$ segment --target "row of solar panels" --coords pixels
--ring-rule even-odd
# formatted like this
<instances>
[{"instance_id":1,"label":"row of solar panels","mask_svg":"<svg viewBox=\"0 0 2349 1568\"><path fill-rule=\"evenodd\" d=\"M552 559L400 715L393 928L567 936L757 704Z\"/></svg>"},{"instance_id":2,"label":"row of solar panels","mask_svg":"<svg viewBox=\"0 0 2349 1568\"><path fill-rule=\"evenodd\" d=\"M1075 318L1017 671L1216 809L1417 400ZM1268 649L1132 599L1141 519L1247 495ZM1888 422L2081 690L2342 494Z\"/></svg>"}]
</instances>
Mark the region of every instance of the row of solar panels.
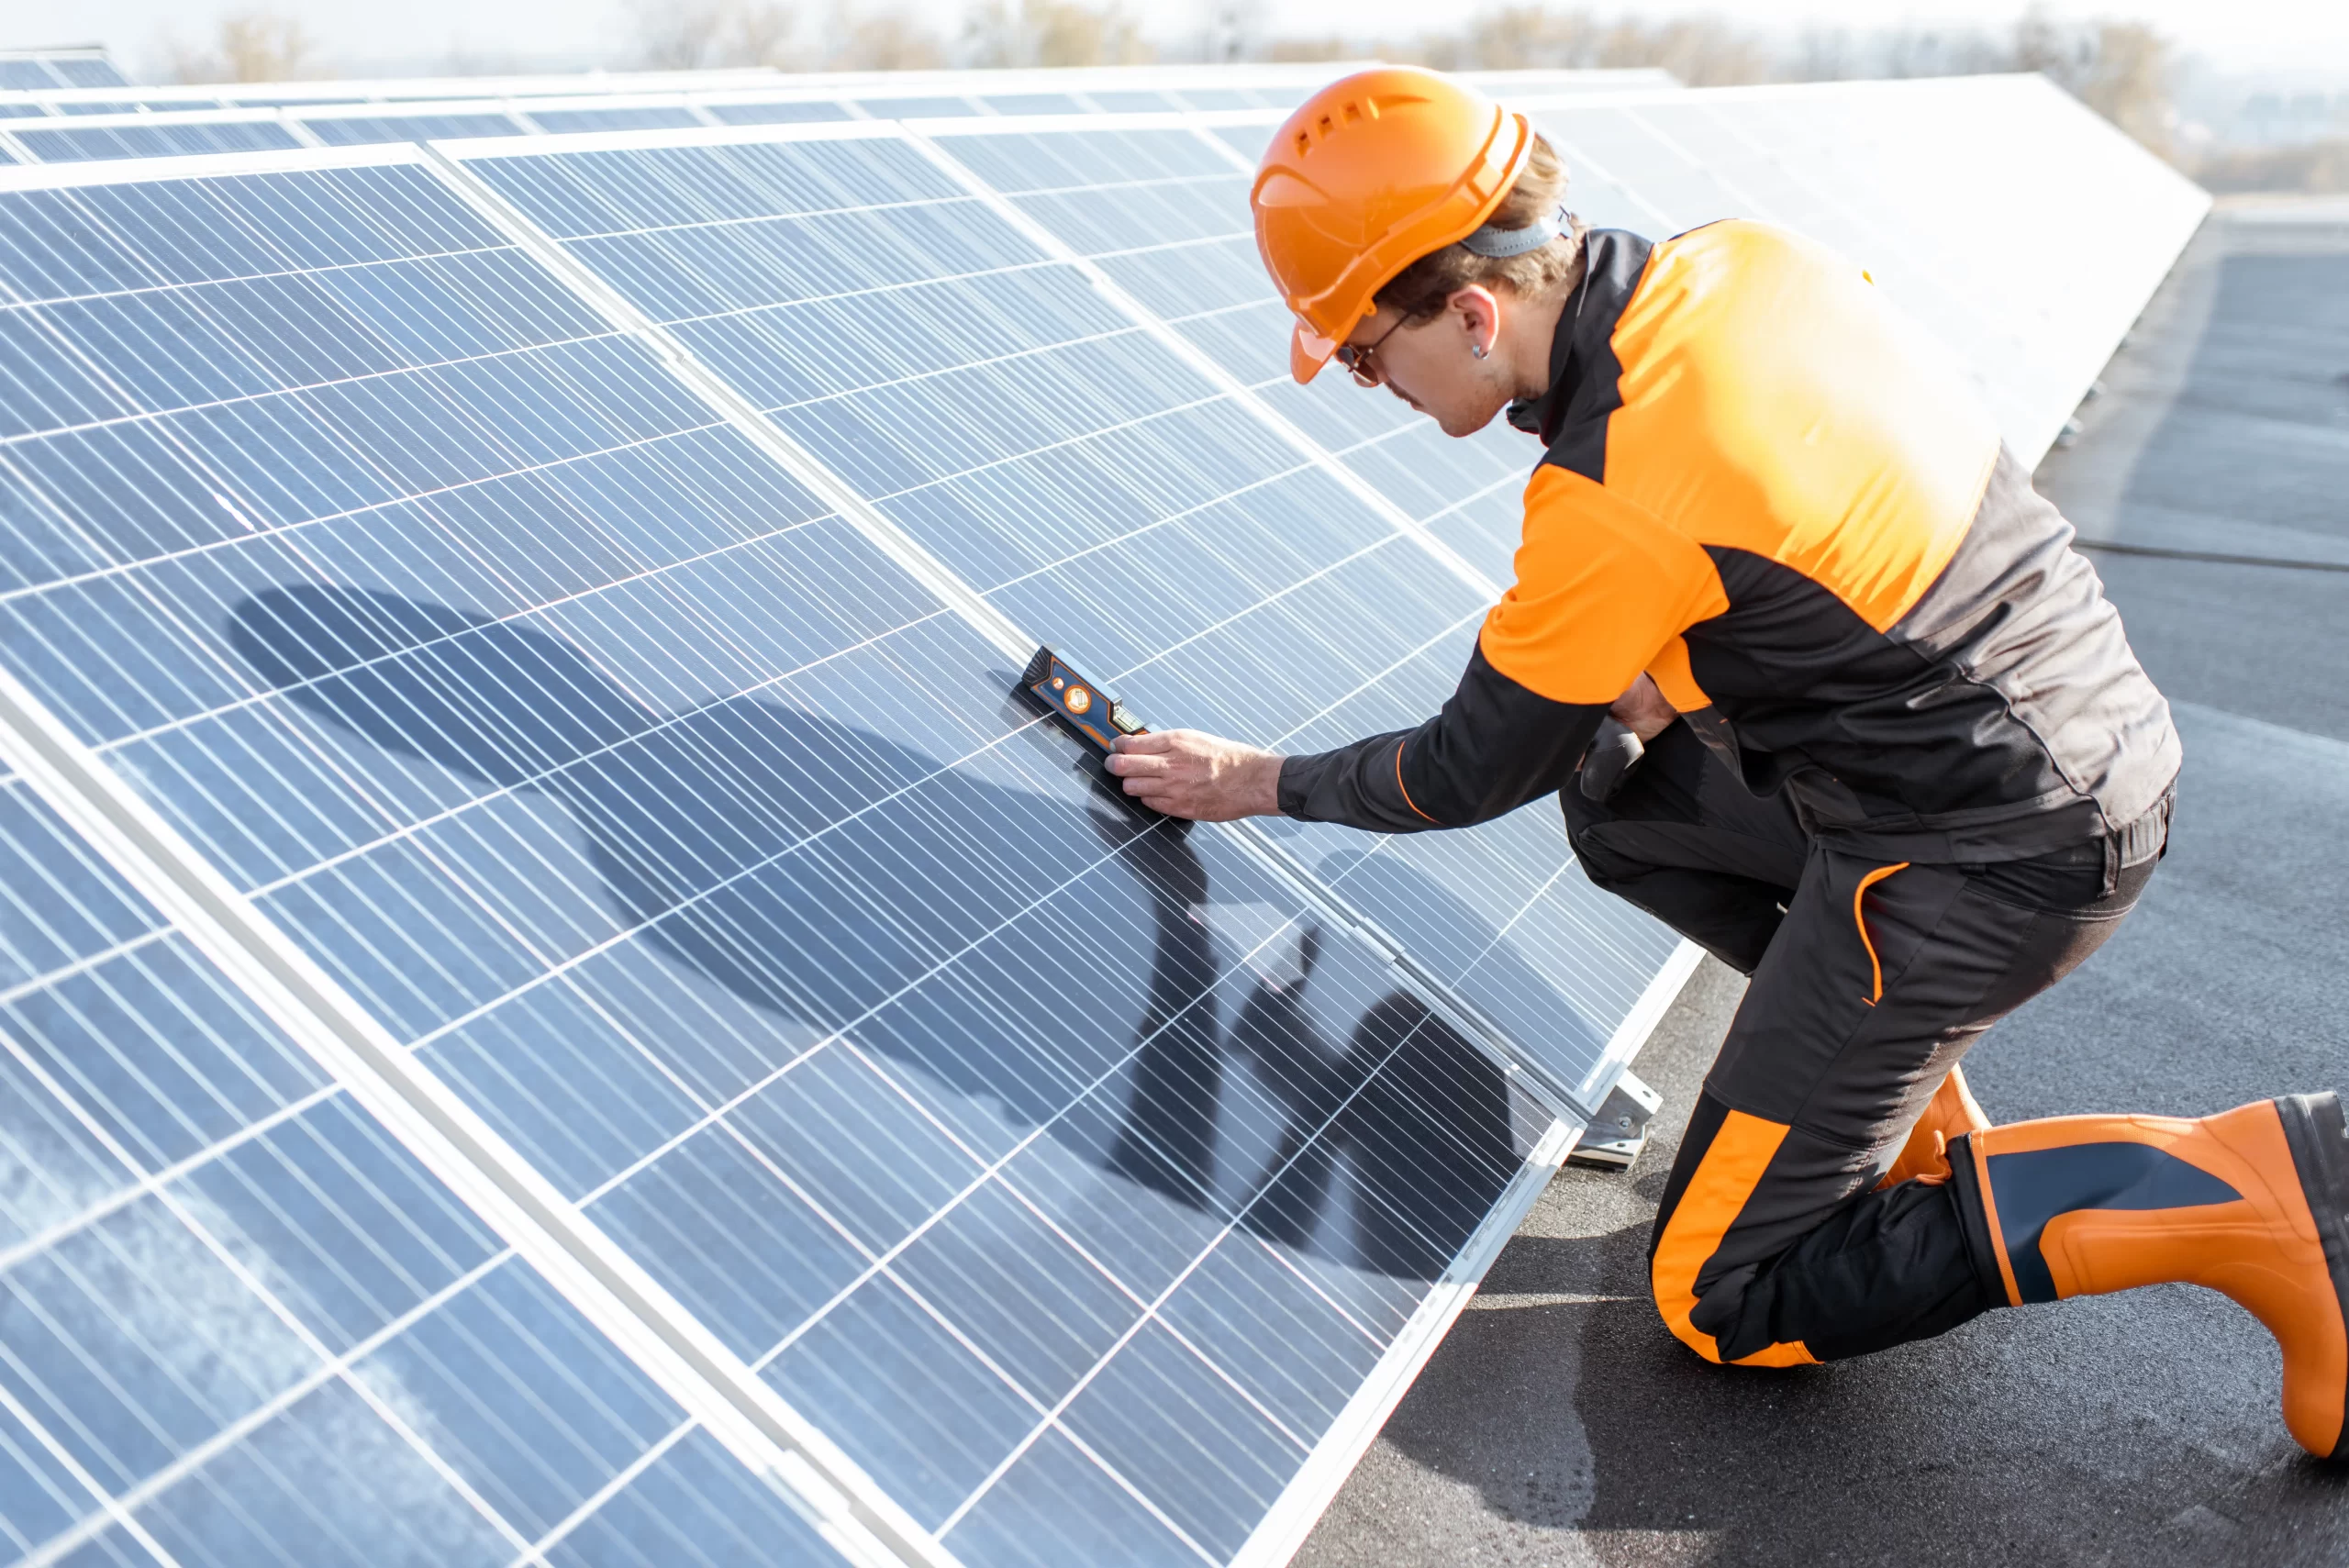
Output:
<instances>
[{"instance_id":1,"label":"row of solar panels","mask_svg":"<svg viewBox=\"0 0 2349 1568\"><path fill-rule=\"evenodd\" d=\"M455 98L419 103L303 106L0 120L0 161L53 162L473 138L868 119L1285 108L1302 99L1313 83L1293 81L1252 85L1130 86L1090 91L1047 90L1030 82L1026 90L907 93L901 85L874 88L867 97L802 88L536 98ZM1531 73L1521 91L1619 91L1624 76L1653 76L1653 72Z\"/></svg>"},{"instance_id":2,"label":"row of solar panels","mask_svg":"<svg viewBox=\"0 0 2349 1568\"><path fill-rule=\"evenodd\" d=\"M1508 568L1528 449L1500 433L1457 443L1338 377L1295 388L1246 228L1245 183L1272 114L760 127L398 146L0 172L0 1529L28 1562L1276 1562L1292 1550L1551 1169L1687 964L1664 932L1585 885L1546 807L1472 832L1383 840L1296 824L1172 832L1127 818L1006 690L1035 640L1069 640L1142 716L1302 749L1416 720L1443 697ZM1820 233L1951 338L2034 460L2200 216L2202 196L2042 82L2024 80L1704 94L1535 106L1592 216L1655 231L1747 213Z\"/></svg>"},{"instance_id":3,"label":"row of solar panels","mask_svg":"<svg viewBox=\"0 0 2349 1568\"><path fill-rule=\"evenodd\" d=\"M827 73L787 73L764 70L612 73L567 76L467 77L192 87L141 87L135 92L0 91L0 119L175 115L240 110L245 117L216 123L250 123L259 110L285 108L287 124L306 121L317 112L446 114L455 103L496 104L507 113L577 111L618 99L721 108L763 104L777 106L766 119L682 121L677 123L779 123L793 120L1005 114L1121 112L1288 106L1315 86L1361 64L1331 61L1297 65L1212 67L1148 66L1085 69ZM1579 71L1526 70L1471 73L1469 77L1498 95L1670 87L1675 80L1661 69Z\"/></svg>"},{"instance_id":4,"label":"row of solar panels","mask_svg":"<svg viewBox=\"0 0 2349 1568\"><path fill-rule=\"evenodd\" d=\"M128 85L126 79L111 61L103 49L94 48L29 50L0 50L0 92L11 94L30 91L106 89Z\"/></svg>"}]
</instances>

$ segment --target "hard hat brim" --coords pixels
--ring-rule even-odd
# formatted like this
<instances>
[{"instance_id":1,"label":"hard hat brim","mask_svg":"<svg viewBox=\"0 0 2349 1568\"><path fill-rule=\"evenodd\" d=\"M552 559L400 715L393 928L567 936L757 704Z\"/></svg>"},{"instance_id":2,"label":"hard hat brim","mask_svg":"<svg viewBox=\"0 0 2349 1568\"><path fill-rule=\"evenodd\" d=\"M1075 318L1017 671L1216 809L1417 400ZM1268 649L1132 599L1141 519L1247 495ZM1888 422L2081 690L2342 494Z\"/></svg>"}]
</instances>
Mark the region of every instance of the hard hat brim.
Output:
<instances>
[{"instance_id":1,"label":"hard hat brim","mask_svg":"<svg viewBox=\"0 0 2349 1568\"><path fill-rule=\"evenodd\" d=\"M1337 350L1338 342L1319 333L1299 320L1294 325L1290 348L1290 368L1293 378L1299 384L1309 384Z\"/></svg>"}]
</instances>

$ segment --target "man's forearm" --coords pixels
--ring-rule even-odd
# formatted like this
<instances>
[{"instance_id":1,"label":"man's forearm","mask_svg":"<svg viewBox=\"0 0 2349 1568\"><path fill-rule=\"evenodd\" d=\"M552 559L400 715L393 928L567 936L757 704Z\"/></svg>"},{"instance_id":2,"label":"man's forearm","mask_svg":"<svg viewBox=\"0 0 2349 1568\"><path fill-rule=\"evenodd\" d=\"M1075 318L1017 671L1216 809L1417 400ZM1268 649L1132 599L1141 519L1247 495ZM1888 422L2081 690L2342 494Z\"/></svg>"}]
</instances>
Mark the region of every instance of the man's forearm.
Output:
<instances>
[{"instance_id":1,"label":"man's forearm","mask_svg":"<svg viewBox=\"0 0 2349 1568\"><path fill-rule=\"evenodd\" d=\"M1375 736L1331 751L1286 759L1281 767L1279 806L1287 816L1396 833L1475 825L1556 790L1568 779L1607 711L1603 706L1564 704L1544 699L1493 671L1479 653L1440 714L1415 729Z\"/></svg>"},{"instance_id":2,"label":"man's forearm","mask_svg":"<svg viewBox=\"0 0 2349 1568\"><path fill-rule=\"evenodd\" d=\"M1416 808L1401 782L1398 767L1401 750L1414 731L1400 731L1368 738L1330 751L1283 758L1278 776L1277 805L1282 814L1303 820L1337 823L1370 831L1414 832L1442 825Z\"/></svg>"}]
</instances>

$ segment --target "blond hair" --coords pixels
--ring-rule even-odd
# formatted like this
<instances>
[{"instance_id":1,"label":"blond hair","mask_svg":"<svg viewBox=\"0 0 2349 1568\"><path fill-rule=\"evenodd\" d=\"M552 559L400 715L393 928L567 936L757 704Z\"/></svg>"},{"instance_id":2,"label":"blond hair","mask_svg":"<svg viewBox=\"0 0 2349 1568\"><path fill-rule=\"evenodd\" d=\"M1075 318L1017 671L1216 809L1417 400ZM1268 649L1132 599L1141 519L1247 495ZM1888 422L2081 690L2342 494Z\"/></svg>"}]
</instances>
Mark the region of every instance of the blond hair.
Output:
<instances>
[{"instance_id":1,"label":"blond hair","mask_svg":"<svg viewBox=\"0 0 2349 1568\"><path fill-rule=\"evenodd\" d=\"M1442 314L1450 297L1464 287L1505 284L1520 297L1538 295L1562 285L1575 276L1581 251L1581 228L1577 224L1545 245L1519 256L1497 260L1477 255L1457 241L1415 260L1375 293L1374 306L1397 312L1408 321L1426 320ZM1567 170L1545 139L1536 132L1527 162L1509 191L1486 220L1486 226L1511 230L1551 220L1563 204L1568 183Z\"/></svg>"}]
</instances>

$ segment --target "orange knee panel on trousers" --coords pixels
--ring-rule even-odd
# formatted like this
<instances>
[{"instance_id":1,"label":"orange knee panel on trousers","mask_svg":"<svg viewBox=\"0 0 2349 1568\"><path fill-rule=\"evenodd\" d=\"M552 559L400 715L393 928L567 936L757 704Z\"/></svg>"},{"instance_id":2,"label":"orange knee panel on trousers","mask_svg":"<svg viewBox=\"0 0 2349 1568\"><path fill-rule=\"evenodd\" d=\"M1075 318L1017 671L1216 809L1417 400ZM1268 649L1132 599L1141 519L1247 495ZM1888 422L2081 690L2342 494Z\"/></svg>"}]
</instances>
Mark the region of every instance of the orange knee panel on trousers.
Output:
<instances>
[{"instance_id":1,"label":"orange knee panel on trousers","mask_svg":"<svg viewBox=\"0 0 2349 1568\"><path fill-rule=\"evenodd\" d=\"M1699 1300L1696 1284L1701 1269L1712 1258L1787 1136L1788 1127L1731 1110L1715 1134L1693 1176L1678 1200L1657 1242L1650 1268L1653 1299L1669 1329L1705 1359L1718 1362L1722 1359L1714 1338L1695 1327L1691 1319ZM1816 1364L1816 1360L1800 1342L1772 1345L1739 1360L1733 1364L1776 1367Z\"/></svg>"}]
</instances>

